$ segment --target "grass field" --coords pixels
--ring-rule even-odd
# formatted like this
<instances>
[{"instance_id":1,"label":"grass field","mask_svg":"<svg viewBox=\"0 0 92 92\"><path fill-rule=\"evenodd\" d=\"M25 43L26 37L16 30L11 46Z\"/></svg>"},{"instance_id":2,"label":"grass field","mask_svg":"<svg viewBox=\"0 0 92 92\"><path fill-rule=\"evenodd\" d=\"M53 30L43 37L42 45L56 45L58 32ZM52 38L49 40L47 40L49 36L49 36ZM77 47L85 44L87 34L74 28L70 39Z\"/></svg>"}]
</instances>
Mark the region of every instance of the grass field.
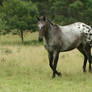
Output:
<instances>
[{"instance_id":1,"label":"grass field","mask_svg":"<svg viewBox=\"0 0 92 92\"><path fill-rule=\"evenodd\" d=\"M42 45L42 42L40 45L39 42L37 40L37 33L32 33L34 34L26 34L25 37L25 42L22 46L19 36L13 36L9 34L9 35L4 36L0 36L0 92L92 92L92 73L87 72L85 73L82 72L83 58L83 56L76 50L64 53L60 53L60 56L57 69L60 71L62 71L62 77L55 76L57 77L54 79L50 78L52 77L52 72L49 66L49 64L46 50L44 48ZM88 67L87 65L87 69L88 71Z\"/></svg>"}]
</instances>

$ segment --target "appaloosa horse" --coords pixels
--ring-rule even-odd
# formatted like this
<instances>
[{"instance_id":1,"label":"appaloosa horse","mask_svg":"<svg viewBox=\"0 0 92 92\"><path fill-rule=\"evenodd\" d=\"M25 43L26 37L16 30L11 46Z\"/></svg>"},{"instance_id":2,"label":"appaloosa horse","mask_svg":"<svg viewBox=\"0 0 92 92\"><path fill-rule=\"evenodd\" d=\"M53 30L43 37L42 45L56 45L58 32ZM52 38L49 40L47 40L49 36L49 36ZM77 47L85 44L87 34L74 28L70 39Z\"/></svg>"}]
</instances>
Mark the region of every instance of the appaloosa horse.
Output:
<instances>
[{"instance_id":1,"label":"appaloosa horse","mask_svg":"<svg viewBox=\"0 0 92 92\"><path fill-rule=\"evenodd\" d=\"M92 38L91 39L92 31L91 27L85 24L80 22L76 22L76 23L70 25L62 26L55 24L54 24L45 17L41 16L43 17L38 17L39 23L38 21L39 33L39 41L42 41L44 37L45 45L45 47L48 52L49 62L49 64L51 68L53 71L53 75L52 77L54 78L56 74L59 76L62 74L56 70L58 60L59 56L59 53L62 52L69 51L76 48L84 55L84 60L83 69L84 73L86 71L86 67L87 59L89 60L89 71L91 71L91 61L92 63L91 54L91 44L90 46L91 42Z\"/></svg>"}]
</instances>

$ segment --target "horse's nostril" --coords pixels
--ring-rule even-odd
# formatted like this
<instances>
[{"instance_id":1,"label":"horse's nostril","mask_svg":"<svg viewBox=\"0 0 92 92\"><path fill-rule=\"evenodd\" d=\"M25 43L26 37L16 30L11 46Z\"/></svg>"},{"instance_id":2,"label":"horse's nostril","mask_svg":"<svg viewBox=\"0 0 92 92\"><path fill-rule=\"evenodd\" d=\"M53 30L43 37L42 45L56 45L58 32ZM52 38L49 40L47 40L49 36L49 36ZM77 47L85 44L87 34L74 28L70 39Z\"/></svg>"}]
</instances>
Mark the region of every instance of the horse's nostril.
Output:
<instances>
[{"instance_id":1,"label":"horse's nostril","mask_svg":"<svg viewBox=\"0 0 92 92\"><path fill-rule=\"evenodd\" d=\"M41 42L44 40L41 38L37 39Z\"/></svg>"}]
</instances>

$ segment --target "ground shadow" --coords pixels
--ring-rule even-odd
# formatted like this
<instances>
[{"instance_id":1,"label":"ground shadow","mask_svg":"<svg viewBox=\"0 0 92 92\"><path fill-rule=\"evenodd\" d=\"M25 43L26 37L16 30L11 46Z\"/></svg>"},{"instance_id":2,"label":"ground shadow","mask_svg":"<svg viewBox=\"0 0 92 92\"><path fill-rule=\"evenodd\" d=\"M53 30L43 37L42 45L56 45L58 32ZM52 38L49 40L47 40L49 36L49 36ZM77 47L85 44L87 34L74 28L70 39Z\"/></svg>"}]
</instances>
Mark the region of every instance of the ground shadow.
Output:
<instances>
[{"instance_id":1,"label":"ground shadow","mask_svg":"<svg viewBox=\"0 0 92 92\"><path fill-rule=\"evenodd\" d=\"M24 41L23 45L30 45L34 46L37 45L35 46L42 45L43 42L39 42L38 40L27 40L29 41Z\"/></svg>"},{"instance_id":2,"label":"ground shadow","mask_svg":"<svg viewBox=\"0 0 92 92\"><path fill-rule=\"evenodd\" d=\"M26 42L25 40L23 44L21 41L11 41L13 42L9 41L4 41L0 43L0 45L20 45L31 46L29 45L35 46L39 46L43 44L43 42L39 42L38 40L27 40Z\"/></svg>"}]
</instances>

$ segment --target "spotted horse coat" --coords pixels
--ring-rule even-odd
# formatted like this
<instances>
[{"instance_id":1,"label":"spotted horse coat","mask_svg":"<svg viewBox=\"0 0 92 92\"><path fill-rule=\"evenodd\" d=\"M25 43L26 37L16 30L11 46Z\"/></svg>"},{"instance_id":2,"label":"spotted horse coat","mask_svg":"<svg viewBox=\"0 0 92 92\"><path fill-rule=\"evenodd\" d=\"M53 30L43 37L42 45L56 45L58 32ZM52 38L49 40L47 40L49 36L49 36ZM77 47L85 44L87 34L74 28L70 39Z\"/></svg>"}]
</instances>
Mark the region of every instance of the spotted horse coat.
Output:
<instances>
[{"instance_id":1,"label":"spotted horse coat","mask_svg":"<svg viewBox=\"0 0 92 92\"><path fill-rule=\"evenodd\" d=\"M84 41L90 44L91 48L92 46L92 28L89 26L83 23L82 24L84 33L85 39Z\"/></svg>"},{"instance_id":2,"label":"spotted horse coat","mask_svg":"<svg viewBox=\"0 0 92 92\"><path fill-rule=\"evenodd\" d=\"M69 30L75 31L74 30L77 32L85 34L84 35L83 41L82 44L84 45L88 43L92 48L92 28L86 24L81 22L76 22L76 23L64 26L59 26L62 30L66 30L67 31L66 34L68 31ZM72 38L71 37L71 39L72 39Z\"/></svg>"}]
</instances>

